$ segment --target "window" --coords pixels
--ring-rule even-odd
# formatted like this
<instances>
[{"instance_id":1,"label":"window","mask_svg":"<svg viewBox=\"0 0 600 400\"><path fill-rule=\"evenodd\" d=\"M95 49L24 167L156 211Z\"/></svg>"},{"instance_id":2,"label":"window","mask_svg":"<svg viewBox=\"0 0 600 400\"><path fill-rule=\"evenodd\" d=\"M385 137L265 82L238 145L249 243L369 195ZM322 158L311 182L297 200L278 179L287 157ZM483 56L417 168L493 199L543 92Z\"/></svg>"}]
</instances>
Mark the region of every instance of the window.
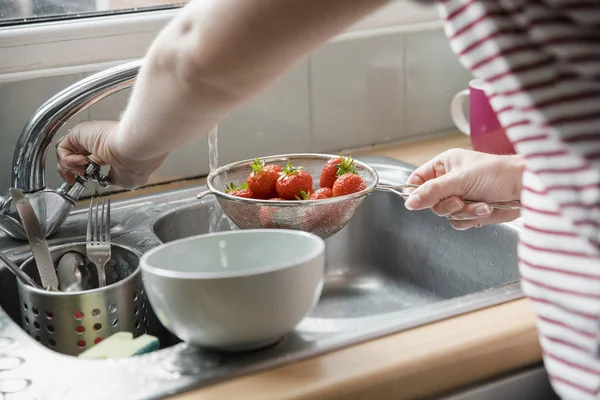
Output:
<instances>
[{"instance_id":1,"label":"window","mask_svg":"<svg viewBox=\"0 0 600 400\"><path fill-rule=\"evenodd\" d=\"M0 0L0 26L7 26L26 23L43 22L86 17L135 12L140 11L175 8L181 6L186 0Z\"/></svg>"}]
</instances>

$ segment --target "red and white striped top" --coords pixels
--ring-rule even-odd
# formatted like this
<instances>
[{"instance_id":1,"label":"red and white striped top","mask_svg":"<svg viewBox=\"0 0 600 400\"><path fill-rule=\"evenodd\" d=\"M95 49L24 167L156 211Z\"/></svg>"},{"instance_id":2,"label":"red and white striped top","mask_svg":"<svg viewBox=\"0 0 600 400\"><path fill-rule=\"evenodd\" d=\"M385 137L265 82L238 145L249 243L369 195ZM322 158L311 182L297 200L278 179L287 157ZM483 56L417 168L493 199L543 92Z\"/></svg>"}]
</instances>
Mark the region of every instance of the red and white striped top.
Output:
<instances>
[{"instance_id":1,"label":"red and white striped top","mask_svg":"<svg viewBox=\"0 0 600 400\"><path fill-rule=\"evenodd\" d=\"M564 399L600 399L600 81L600 0L437 0L450 44L462 64L477 77L489 82L491 104L517 151L526 158L526 171L523 177L522 212L525 228L520 237L519 252L523 290L533 302L546 367L556 392Z\"/></svg>"}]
</instances>

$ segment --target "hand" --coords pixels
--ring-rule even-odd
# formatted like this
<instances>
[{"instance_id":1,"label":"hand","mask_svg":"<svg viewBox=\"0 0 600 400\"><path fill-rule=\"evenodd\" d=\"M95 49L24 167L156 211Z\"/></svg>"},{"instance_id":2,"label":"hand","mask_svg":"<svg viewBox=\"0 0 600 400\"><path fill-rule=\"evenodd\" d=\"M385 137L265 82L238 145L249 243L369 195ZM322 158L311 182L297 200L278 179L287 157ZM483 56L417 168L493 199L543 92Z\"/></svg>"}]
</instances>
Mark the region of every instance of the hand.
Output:
<instances>
[{"instance_id":1,"label":"hand","mask_svg":"<svg viewBox=\"0 0 600 400\"><path fill-rule=\"evenodd\" d=\"M119 123L110 121L91 121L77 124L69 133L58 142L56 147L58 163L57 170L61 177L68 183L74 183L75 175L84 175L85 167L88 163L87 156L89 156L101 165L111 165L109 176L113 183L127 189L134 189L146 183L151 174L162 164L167 154L148 160L136 160L120 155L117 138Z\"/></svg>"},{"instance_id":2,"label":"hand","mask_svg":"<svg viewBox=\"0 0 600 400\"><path fill-rule=\"evenodd\" d=\"M405 203L406 207L411 210L431 208L435 214L449 218L453 227L459 230L465 230L473 227L510 221L519 217L519 210L493 210L487 203L520 200L521 182L524 166L524 160L520 155L510 156L493 155L460 149L452 149L437 156L414 171L406 183L421 185L418 189L408 188L403 191L410 194ZM465 205L460 198L482 202Z\"/></svg>"}]
</instances>

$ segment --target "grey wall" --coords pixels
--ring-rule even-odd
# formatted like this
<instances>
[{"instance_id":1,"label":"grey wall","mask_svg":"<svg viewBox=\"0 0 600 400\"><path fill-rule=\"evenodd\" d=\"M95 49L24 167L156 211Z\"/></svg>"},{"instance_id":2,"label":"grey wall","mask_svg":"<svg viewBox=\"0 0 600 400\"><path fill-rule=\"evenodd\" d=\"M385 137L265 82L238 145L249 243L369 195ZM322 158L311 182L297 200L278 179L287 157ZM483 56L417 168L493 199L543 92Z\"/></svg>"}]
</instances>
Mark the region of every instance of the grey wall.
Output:
<instances>
[{"instance_id":1,"label":"grey wall","mask_svg":"<svg viewBox=\"0 0 600 400\"><path fill-rule=\"evenodd\" d=\"M459 65L450 49L441 29L388 33L331 42L319 49L274 85L236 111L219 125L220 164L253 157L286 152L333 151L451 130L453 126L449 112L449 102L454 94L465 87L471 76ZM7 83L0 86L0 190L9 187L14 146L22 128L33 111L53 94L87 75L78 74ZM202 139L191 145L173 152L158 172L157 181L206 174L208 169L207 140ZM88 119L116 119L125 105L129 91L124 91L101 102L77 117L76 121ZM50 188L59 184L55 158L52 148L47 157L47 179Z\"/></svg>"}]
</instances>

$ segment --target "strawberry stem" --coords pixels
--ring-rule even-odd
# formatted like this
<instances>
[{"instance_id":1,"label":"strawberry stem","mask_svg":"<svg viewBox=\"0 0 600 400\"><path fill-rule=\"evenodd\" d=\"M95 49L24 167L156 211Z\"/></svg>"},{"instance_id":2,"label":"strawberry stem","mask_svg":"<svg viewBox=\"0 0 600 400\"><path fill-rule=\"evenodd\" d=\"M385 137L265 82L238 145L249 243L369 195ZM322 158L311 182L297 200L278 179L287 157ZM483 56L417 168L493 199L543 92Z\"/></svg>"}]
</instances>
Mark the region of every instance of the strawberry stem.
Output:
<instances>
[{"instance_id":1,"label":"strawberry stem","mask_svg":"<svg viewBox=\"0 0 600 400\"><path fill-rule=\"evenodd\" d=\"M310 195L304 191L301 191L300 194L300 196L295 196L297 200L309 200L309 197Z\"/></svg>"},{"instance_id":2,"label":"strawberry stem","mask_svg":"<svg viewBox=\"0 0 600 400\"><path fill-rule=\"evenodd\" d=\"M262 172L264 168L265 164L264 162L257 158L256 157L253 161L252 165L251 163L250 165L253 171L254 175L256 175Z\"/></svg>"},{"instance_id":3,"label":"strawberry stem","mask_svg":"<svg viewBox=\"0 0 600 400\"><path fill-rule=\"evenodd\" d=\"M283 177L284 176L288 176L297 174L303 167L295 167L292 165L290 160L288 158L287 164L284 168L283 166L282 172L279 174Z\"/></svg>"},{"instance_id":4,"label":"strawberry stem","mask_svg":"<svg viewBox=\"0 0 600 400\"><path fill-rule=\"evenodd\" d=\"M338 169L336 175L339 176L346 174L357 174L356 167L354 161L354 159L350 156L346 157L344 156L340 156L341 162L341 163L335 165Z\"/></svg>"},{"instance_id":5,"label":"strawberry stem","mask_svg":"<svg viewBox=\"0 0 600 400\"><path fill-rule=\"evenodd\" d=\"M231 182L230 184L225 186L226 190L225 188L226 193L230 193L231 191L235 191L244 190L248 189L248 186L246 182L245 182L240 186L242 187L237 187L237 185L235 183Z\"/></svg>"}]
</instances>

